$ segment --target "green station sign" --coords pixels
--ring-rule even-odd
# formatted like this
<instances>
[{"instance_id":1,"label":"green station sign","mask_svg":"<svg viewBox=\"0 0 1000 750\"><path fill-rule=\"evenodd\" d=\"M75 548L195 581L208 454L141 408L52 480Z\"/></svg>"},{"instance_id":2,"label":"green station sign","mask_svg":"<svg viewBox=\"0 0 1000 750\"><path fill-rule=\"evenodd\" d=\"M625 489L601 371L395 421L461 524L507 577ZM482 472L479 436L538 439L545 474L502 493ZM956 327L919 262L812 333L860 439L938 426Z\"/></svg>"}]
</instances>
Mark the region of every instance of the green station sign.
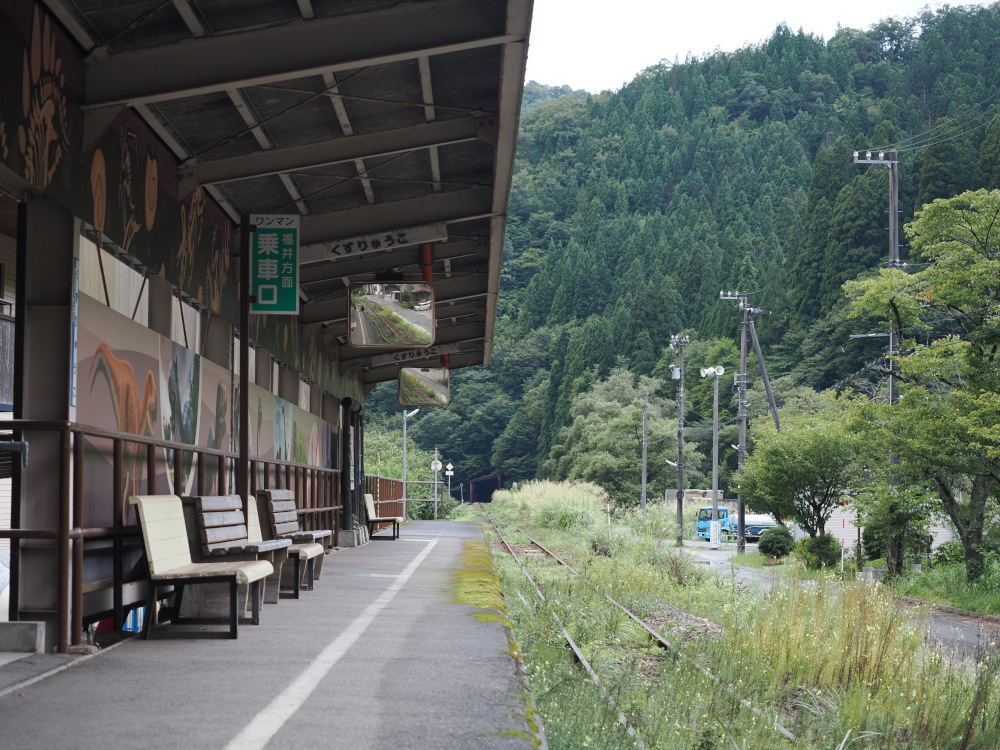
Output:
<instances>
[{"instance_id":1,"label":"green station sign","mask_svg":"<svg viewBox=\"0 0 1000 750\"><path fill-rule=\"evenodd\" d=\"M258 314L298 315L299 310L298 280L299 274L299 239L300 215L250 215L250 223L253 228L250 245L250 287L251 301L250 312Z\"/></svg>"}]
</instances>

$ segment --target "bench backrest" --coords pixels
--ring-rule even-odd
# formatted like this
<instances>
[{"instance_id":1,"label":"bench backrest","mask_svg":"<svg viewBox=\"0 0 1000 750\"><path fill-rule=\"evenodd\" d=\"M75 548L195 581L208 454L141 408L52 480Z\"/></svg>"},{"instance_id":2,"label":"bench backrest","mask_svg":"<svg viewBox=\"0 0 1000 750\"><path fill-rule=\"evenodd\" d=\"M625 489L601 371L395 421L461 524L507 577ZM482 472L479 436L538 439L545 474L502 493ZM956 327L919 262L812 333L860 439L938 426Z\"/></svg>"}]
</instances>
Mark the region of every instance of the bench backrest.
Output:
<instances>
[{"instance_id":1,"label":"bench backrest","mask_svg":"<svg viewBox=\"0 0 1000 750\"><path fill-rule=\"evenodd\" d=\"M175 495L148 495L144 496L132 495L128 501L137 508L146 554L152 575L162 575L176 568L191 564L191 559L181 499Z\"/></svg>"},{"instance_id":2,"label":"bench backrest","mask_svg":"<svg viewBox=\"0 0 1000 750\"><path fill-rule=\"evenodd\" d=\"M369 493L364 493L364 500L365 502L367 515L369 519L376 518L377 516L374 505L373 495Z\"/></svg>"},{"instance_id":3,"label":"bench backrest","mask_svg":"<svg viewBox=\"0 0 1000 750\"><path fill-rule=\"evenodd\" d=\"M263 498L267 503L271 532L276 537L296 533L300 531L294 491L287 489L259 490L259 497Z\"/></svg>"},{"instance_id":4,"label":"bench backrest","mask_svg":"<svg viewBox=\"0 0 1000 750\"><path fill-rule=\"evenodd\" d=\"M243 552L249 540L247 521L243 511L242 499L237 495L220 495L218 496L198 496L191 498L194 504L195 519L204 555L209 556Z\"/></svg>"}]
</instances>

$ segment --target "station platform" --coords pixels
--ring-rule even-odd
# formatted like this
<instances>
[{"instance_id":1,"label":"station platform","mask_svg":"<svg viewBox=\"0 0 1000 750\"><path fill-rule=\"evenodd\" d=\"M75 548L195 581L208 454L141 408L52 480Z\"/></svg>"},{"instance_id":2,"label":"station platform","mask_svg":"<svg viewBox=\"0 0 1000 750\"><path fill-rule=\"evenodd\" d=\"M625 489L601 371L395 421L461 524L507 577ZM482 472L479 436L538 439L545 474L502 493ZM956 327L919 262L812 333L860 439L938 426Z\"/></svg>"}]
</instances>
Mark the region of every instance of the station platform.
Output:
<instances>
[{"instance_id":1,"label":"station platform","mask_svg":"<svg viewBox=\"0 0 1000 750\"><path fill-rule=\"evenodd\" d=\"M475 522L417 521L403 525L398 541L375 539L362 547L342 549L327 557L316 590L263 607L260 626L240 625L238 640L169 639L155 629L149 641L131 638L92 657L72 662L66 656L40 655L0 665L0 747L25 749L118 747L199 748L334 748L402 750L513 749L545 747L528 722L526 683L510 650L509 630L494 618L476 618L477 608L455 602L456 579L469 563L462 555L468 546L485 545L482 531ZM32 682L32 673L49 659L55 673Z\"/></svg>"}]
</instances>

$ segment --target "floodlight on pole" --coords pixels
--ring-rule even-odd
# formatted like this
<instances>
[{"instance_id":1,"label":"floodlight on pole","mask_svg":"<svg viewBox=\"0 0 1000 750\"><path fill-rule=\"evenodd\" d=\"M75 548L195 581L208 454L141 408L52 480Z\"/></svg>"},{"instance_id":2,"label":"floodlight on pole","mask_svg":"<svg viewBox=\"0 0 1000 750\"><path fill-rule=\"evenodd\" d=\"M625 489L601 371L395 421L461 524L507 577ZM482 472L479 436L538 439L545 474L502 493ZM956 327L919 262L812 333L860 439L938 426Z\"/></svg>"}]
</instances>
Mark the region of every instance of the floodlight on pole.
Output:
<instances>
[{"instance_id":1,"label":"floodlight on pole","mask_svg":"<svg viewBox=\"0 0 1000 750\"><path fill-rule=\"evenodd\" d=\"M719 413L718 401L719 397L719 377L723 375L725 371L724 366L701 368L701 377L713 377L713 451L712 474L712 514L710 539L716 549L720 544L721 531L719 527L718 514L719 446L718 447Z\"/></svg>"},{"instance_id":2,"label":"floodlight on pole","mask_svg":"<svg viewBox=\"0 0 1000 750\"><path fill-rule=\"evenodd\" d=\"M678 382L677 399L677 444L678 456L676 465L677 471L676 514L676 543L678 547L683 546L683 519L684 485L684 417L685 413L684 396L684 347L690 343L690 337L679 334L671 337L670 348L678 350L678 363L676 369Z\"/></svg>"},{"instance_id":3,"label":"floodlight on pole","mask_svg":"<svg viewBox=\"0 0 1000 750\"><path fill-rule=\"evenodd\" d=\"M402 475L403 473L402 482L404 513L404 518L408 518L407 507L407 423L407 419L419 412L419 407L409 412L403 409L403 453L402 460L403 462Z\"/></svg>"}]
</instances>

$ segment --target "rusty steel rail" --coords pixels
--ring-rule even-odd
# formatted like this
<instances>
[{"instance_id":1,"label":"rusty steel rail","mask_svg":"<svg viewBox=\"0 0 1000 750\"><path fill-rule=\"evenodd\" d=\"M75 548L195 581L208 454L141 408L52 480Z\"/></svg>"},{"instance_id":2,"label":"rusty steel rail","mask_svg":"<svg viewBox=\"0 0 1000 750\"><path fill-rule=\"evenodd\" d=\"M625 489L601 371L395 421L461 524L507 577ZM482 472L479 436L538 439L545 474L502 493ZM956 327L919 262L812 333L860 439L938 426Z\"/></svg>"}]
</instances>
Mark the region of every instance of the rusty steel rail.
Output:
<instances>
[{"instance_id":1,"label":"rusty steel rail","mask_svg":"<svg viewBox=\"0 0 1000 750\"><path fill-rule=\"evenodd\" d=\"M546 605L575 657L601 691L610 707L615 711L618 721L641 750L645 750L646 747L638 733L618 706L610 692L605 686L570 634L539 586L530 575L521 561L501 533L493 520L487 516L498 538L518 565L524 575L535 589L540 598Z\"/></svg>"},{"instance_id":2,"label":"rusty steel rail","mask_svg":"<svg viewBox=\"0 0 1000 750\"><path fill-rule=\"evenodd\" d=\"M733 687L722 682L719 677L702 665L682 652L678 651L660 634L635 614L618 602L599 586L593 583L553 552L549 550L526 532L523 526L516 526L517 530L544 553L552 558L607 599L611 603L648 632L663 648L670 650L689 661L691 665L734 697L745 707L766 721L787 740L794 742L797 737L777 720L766 715L764 711L739 695ZM512 550L500 534L495 524L490 520L498 536L511 554L517 559Z\"/></svg>"},{"instance_id":3,"label":"rusty steel rail","mask_svg":"<svg viewBox=\"0 0 1000 750\"><path fill-rule=\"evenodd\" d=\"M138 527L126 522L125 460L126 443L135 452L145 451L146 494L157 494L158 450L172 451L174 476L180 476L185 454L194 454L197 470L196 489L199 494L213 493L229 494L237 453L175 442L129 433L116 432L65 421L39 420L10 420L0 423L0 433L9 433L23 442L25 432L60 432L58 509L55 527L0 529L0 539L23 540L52 540L56 541L58 566L57 600L58 650L63 653L84 641L83 580L84 541L89 540L111 540L113 565L111 614L116 629L122 629L125 619L123 557L126 537L138 537ZM343 508L339 495L340 471L287 461L257 458L251 460L250 493L273 487L295 488L300 505L298 512L306 529L331 528L335 533L334 544L338 544L339 514ZM87 527L85 515L87 504L83 496L86 477L84 454L85 438L110 440L112 445L112 484L110 496L113 523L112 527ZM209 459L213 459L216 476L213 488L207 486Z\"/></svg>"}]
</instances>

